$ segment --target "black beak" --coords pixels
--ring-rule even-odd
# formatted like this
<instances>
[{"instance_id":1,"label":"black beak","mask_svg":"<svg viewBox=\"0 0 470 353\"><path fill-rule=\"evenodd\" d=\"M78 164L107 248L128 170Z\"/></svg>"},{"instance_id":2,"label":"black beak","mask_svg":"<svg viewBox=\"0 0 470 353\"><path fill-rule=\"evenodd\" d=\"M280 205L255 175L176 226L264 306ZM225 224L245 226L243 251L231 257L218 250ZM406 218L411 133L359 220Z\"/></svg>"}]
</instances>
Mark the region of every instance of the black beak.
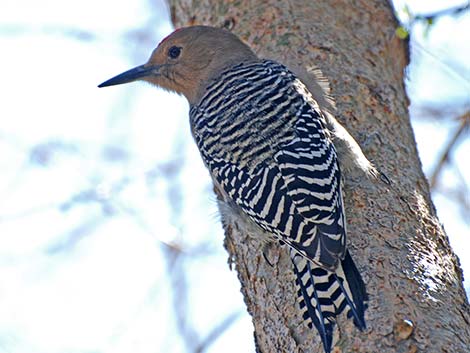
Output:
<instances>
[{"instance_id":1,"label":"black beak","mask_svg":"<svg viewBox=\"0 0 470 353\"><path fill-rule=\"evenodd\" d=\"M129 70L114 77L98 85L99 88L104 87L116 85L123 84L135 81L143 78L150 75L154 75L158 73L158 69L154 66L149 66L145 67L145 65L141 65Z\"/></svg>"}]
</instances>

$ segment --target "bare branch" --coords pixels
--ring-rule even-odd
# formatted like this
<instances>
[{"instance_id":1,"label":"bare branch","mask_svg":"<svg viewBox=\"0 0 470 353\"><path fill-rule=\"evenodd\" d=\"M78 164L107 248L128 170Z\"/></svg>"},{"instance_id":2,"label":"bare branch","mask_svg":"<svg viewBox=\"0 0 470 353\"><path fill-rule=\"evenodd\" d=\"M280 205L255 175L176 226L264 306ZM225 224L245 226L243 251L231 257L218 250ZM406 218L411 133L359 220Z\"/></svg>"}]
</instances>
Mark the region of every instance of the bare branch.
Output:
<instances>
[{"instance_id":1,"label":"bare branch","mask_svg":"<svg viewBox=\"0 0 470 353\"><path fill-rule=\"evenodd\" d=\"M413 103L410 108L413 119L434 120L438 121L445 120L447 121L452 120L458 120L461 115L465 114L465 112L470 111L470 102L457 100L453 100L451 101L447 101L444 103L439 104L435 102L430 102L428 101L422 102L418 105Z\"/></svg>"},{"instance_id":2,"label":"bare branch","mask_svg":"<svg viewBox=\"0 0 470 353\"><path fill-rule=\"evenodd\" d=\"M456 16L464 14L464 12L470 10L470 3L468 2L465 4L460 6L452 7L431 13L427 14L422 14L414 15L412 22L421 21L425 21L429 23L431 23L436 19L440 17L447 16Z\"/></svg>"},{"instance_id":3,"label":"bare branch","mask_svg":"<svg viewBox=\"0 0 470 353\"><path fill-rule=\"evenodd\" d=\"M457 118L461 121L459 126L452 136L452 137L447 144L442 154L439 158L436 166L431 174L430 181L430 186L432 190L434 189L439 176L442 171L443 167L449 162L449 157L457 143L460 137L463 136L463 132L469 128L470 124L470 111Z\"/></svg>"},{"instance_id":4,"label":"bare branch","mask_svg":"<svg viewBox=\"0 0 470 353\"><path fill-rule=\"evenodd\" d=\"M208 349L212 343L216 341L224 332L228 330L233 323L240 317L241 313L239 312L234 312L226 317L221 323L214 327L211 331L206 337L198 346L195 351L195 353L202 353Z\"/></svg>"},{"instance_id":5,"label":"bare branch","mask_svg":"<svg viewBox=\"0 0 470 353\"><path fill-rule=\"evenodd\" d=\"M92 231L102 224L103 224L107 217L94 217L82 223L75 228L68 231L62 240L51 246L47 249L47 253L51 256L60 252L69 251L73 247L81 240L85 237L90 235Z\"/></svg>"}]
</instances>

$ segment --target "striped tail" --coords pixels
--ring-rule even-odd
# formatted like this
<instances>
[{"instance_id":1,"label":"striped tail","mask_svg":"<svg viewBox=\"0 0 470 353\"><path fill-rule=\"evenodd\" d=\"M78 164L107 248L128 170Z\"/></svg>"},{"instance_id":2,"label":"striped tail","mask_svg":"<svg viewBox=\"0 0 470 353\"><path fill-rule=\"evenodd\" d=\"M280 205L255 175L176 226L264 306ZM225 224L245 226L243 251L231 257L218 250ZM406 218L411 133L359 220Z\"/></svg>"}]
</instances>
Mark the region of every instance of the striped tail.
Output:
<instances>
[{"instance_id":1,"label":"striped tail","mask_svg":"<svg viewBox=\"0 0 470 353\"><path fill-rule=\"evenodd\" d=\"M364 318L364 314L366 307L367 296L364 283L348 251L343 259L340 263L337 269L334 273L321 268L297 253L295 250L291 250L291 258L294 265L294 271L297 277L296 281L298 288L298 299L300 307L303 312L303 317L309 327L315 326L320 334L325 352L330 353L332 345L333 331L337 315L338 317L346 307L348 319L352 317L356 326L361 330L366 328Z\"/></svg>"}]
</instances>

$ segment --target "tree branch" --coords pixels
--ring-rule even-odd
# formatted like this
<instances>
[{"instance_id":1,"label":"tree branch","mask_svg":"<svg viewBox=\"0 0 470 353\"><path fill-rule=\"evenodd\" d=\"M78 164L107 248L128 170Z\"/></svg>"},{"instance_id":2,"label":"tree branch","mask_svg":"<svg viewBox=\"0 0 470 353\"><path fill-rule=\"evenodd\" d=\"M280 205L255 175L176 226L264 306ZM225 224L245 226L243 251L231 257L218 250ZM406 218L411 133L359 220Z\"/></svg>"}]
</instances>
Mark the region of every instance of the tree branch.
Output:
<instances>
[{"instance_id":1,"label":"tree branch","mask_svg":"<svg viewBox=\"0 0 470 353\"><path fill-rule=\"evenodd\" d=\"M438 160L437 164L434 169L431 173L431 177L429 178L431 190L435 189L438 179L444 167L449 161L450 156L456 145L459 140L470 127L470 110L459 117L460 124L446 145L444 150Z\"/></svg>"}]
</instances>

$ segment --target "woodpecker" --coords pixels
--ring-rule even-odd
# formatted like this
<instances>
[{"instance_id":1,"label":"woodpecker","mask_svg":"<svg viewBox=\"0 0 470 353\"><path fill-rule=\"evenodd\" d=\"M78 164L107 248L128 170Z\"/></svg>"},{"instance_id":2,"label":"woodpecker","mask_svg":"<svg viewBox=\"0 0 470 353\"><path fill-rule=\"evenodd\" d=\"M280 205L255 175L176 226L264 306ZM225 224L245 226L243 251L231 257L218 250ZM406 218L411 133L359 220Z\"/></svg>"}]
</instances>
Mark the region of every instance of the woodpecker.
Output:
<instances>
[{"instance_id":1,"label":"woodpecker","mask_svg":"<svg viewBox=\"0 0 470 353\"><path fill-rule=\"evenodd\" d=\"M364 330L366 326L364 317L367 299L365 285L346 247L346 223L341 184L340 160L333 142L335 138L347 147L346 157L367 173L374 174L375 170L362 153L353 139L321 106L322 98L313 93L315 84L301 79L289 68L275 61L260 58L235 35L225 30L206 26L193 26L178 29L161 41L146 63L123 73L99 85L104 87L142 80L185 96L190 104L189 114L192 134L216 188L224 198L219 206L223 217L234 218L268 240L274 239L289 249L298 291L298 300L305 323L311 328L315 326L319 333L326 353L331 353L335 318L345 310L359 330Z\"/></svg>"}]
</instances>

